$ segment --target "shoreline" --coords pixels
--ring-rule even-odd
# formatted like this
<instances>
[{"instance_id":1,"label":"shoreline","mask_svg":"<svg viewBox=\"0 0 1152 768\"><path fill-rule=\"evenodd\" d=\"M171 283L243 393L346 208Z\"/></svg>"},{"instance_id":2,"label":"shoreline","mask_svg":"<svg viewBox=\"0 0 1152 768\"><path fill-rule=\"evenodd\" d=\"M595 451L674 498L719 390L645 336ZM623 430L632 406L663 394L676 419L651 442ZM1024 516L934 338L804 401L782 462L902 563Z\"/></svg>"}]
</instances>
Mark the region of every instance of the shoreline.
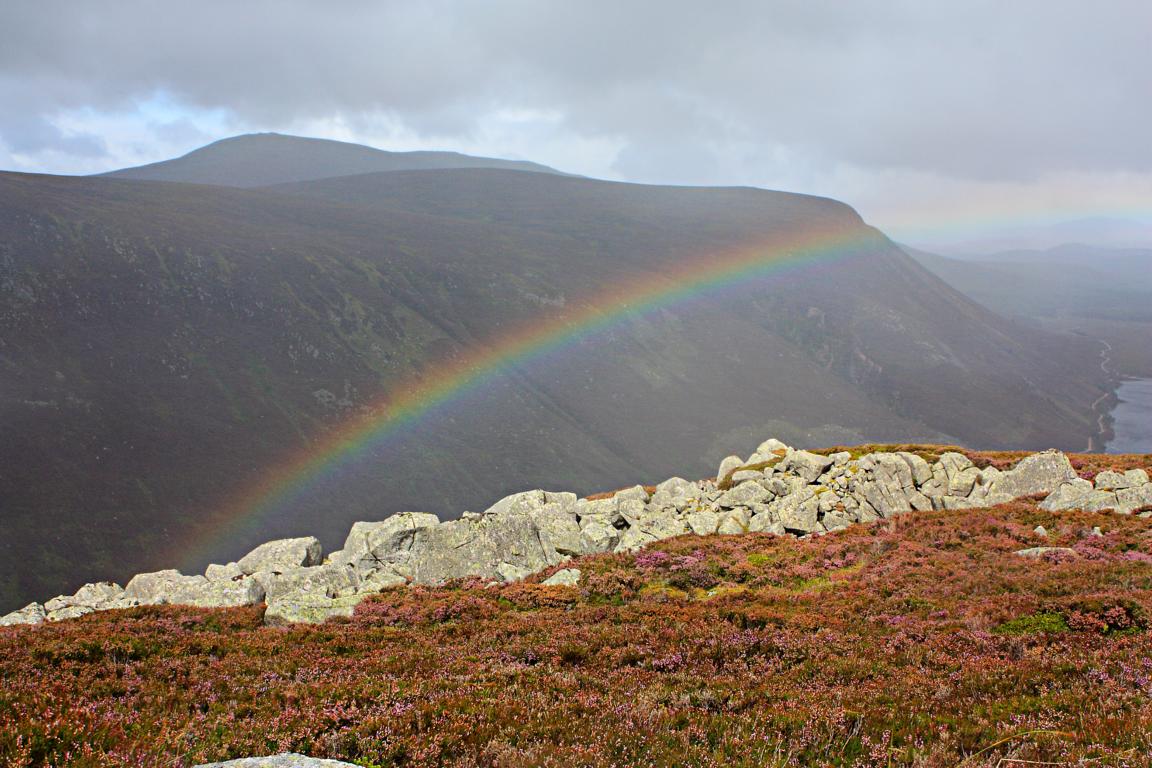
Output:
<instances>
[{"instance_id":1,"label":"shoreline","mask_svg":"<svg viewBox=\"0 0 1152 768\"><path fill-rule=\"evenodd\" d=\"M1108 378L1108 389L1091 404L1090 410L1096 417L1096 430L1089 435L1086 453L1106 452L1108 442L1114 439L1112 413L1119 401L1116 392L1126 377L1117 375L1112 367L1110 354L1113 348L1107 340L1099 339L1102 346L1100 354L1100 368Z\"/></svg>"}]
</instances>

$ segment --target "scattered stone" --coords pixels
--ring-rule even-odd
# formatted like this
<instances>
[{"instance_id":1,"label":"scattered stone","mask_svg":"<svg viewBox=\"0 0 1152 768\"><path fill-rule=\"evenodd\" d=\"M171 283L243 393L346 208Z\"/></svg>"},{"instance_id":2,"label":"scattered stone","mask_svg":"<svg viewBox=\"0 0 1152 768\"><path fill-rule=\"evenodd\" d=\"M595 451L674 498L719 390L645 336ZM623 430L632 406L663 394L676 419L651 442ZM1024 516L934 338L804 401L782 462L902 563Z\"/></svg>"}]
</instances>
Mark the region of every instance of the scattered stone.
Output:
<instances>
[{"instance_id":1,"label":"scattered stone","mask_svg":"<svg viewBox=\"0 0 1152 768\"><path fill-rule=\"evenodd\" d=\"M1038 537L1045 538L1048 536L1048 532L1042 525L1038 525L1033 531L1033 534Z\"/></svg>"},{"instance_id":2,"label":"scattered stone","mask_svg":"<svg viewBox=\"0 0 1152 768\"><path fill-rule=\"evenodd\" d=\"M581 569L568 568L557 571L541 583L547 586L573 586L577 585L581 576Z\"/></svg>"},{"instance_id":3,"label":"scattered stone","mask_svg":"<svg viewBox=\"0 0 1152 768\"><path fill-rule=\"evenodd\" d=\"M1048 547L1043 546L1017 550L1014 554L1024 557L1037 558L1041 558L1047 555L1069 555L1074 556L1077 554L1075 550L1067 547Z\"/></svg>"},{"instance_id":4,"label":"scattered stone","mask_svg":"<svg viewBox=\"0 0 1152 768\"><path fill-rule=\"evenodd\" d=\"M357 768L354 764L332 760L307 757L296 753L284 753L276 756L246 758L194 766L194 768Z\"/></svg>"}]
</instances>

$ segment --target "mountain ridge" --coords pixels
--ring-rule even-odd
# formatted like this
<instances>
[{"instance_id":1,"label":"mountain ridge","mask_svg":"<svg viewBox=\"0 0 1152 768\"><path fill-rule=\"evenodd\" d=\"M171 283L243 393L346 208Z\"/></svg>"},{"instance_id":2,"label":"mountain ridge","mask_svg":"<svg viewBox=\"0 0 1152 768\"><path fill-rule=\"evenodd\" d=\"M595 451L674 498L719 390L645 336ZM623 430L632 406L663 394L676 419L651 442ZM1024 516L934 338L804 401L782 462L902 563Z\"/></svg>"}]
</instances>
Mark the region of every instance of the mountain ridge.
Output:
<instances>
[{"instance_id":1,"label":"mountain ridge","mask_svg":"<svg viewBox=\"0 0 1152 768\"><path fill-rule=\"evenodd\" d=\"M274 133L255 133L228 137L191 151L177 158L95 174L100 177L182 182L251 188L276 184L381 171L468 167L501 167L520 171L562 175L559 171L534 162L472 156L451 151L420 151L392 152L354 143Z\"/></svg>"}]
</instances>

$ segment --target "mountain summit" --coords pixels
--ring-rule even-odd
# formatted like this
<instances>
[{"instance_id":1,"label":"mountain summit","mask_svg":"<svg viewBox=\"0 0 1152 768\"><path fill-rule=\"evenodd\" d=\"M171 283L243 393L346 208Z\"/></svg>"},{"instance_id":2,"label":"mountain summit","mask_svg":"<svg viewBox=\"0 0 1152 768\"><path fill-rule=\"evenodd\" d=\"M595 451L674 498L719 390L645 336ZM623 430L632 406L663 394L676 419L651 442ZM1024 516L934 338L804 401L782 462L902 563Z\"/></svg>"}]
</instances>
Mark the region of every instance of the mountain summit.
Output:
<instances>
[{"instance_id":1,"label":"mountain summit","mask_svg":"<svg viewBox=\"0 0 1152 768\"><path fill-rule=\"evenodd\" d=\"M324 139L300 137L273 133L256 133L223 139L173 159L109 172L99 175L120 178L180 182L248 188L284 183L386 171L476 168L494 168L552 174L559 174L557 170L532 162L480 157L445 151L388 152L363 145Z\"/></svg>"}]
</instances>

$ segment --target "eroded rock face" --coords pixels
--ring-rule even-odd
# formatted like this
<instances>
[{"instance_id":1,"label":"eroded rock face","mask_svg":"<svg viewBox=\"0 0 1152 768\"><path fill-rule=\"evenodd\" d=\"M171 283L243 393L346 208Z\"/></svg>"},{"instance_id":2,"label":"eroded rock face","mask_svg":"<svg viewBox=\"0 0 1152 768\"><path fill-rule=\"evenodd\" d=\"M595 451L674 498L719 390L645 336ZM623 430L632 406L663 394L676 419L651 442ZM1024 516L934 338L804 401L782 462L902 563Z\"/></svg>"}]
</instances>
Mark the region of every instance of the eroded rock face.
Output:
<instances>
[{"instance_id":1,"label":"eroded rock face","mask_svg":"<svg viewBox=\"0 0 1152 768\"><path fill-rule=\"evenodd\" d=\"M505 497L481 513L465 513L460 519L444 522L427 513L403 512L378 522L356 522L342 548L322 564L318 540L310 537L274 541L258 547L235 564L209 566L204 576L187 576L173 570L137 575L124 589L112 584L90 584L72 595L29 606L0 619L0 624L49 622L94 611L139 604L242 605L267 602L267 624L322 621L351 614L364 596L411 583L434 584L470 576L493 581L515 581L584 554L631 551L672 536L757 533L816 535L901 514L989 506L1023 496L1046 493L1042 506L1050 510L1070 509L1136 511L1152 504L1152 484L1143 470L1098 474L1095 483L1078 478L1066 456L1055 452L1035 453L1008 471L977 467L962 453L943 453L935 463L907 452L875 453L854 458L847 451L830 455L795 450L777 440L767 440L746 460L733 456L724 460L718 474L723 483L670 478L650 491L641 485L622 490L607 498L579 499L572 493L532 490ZM575 584L580 579L577 569L562 569L547 580L548 584Z\"/></svg>"}]
</instances>

